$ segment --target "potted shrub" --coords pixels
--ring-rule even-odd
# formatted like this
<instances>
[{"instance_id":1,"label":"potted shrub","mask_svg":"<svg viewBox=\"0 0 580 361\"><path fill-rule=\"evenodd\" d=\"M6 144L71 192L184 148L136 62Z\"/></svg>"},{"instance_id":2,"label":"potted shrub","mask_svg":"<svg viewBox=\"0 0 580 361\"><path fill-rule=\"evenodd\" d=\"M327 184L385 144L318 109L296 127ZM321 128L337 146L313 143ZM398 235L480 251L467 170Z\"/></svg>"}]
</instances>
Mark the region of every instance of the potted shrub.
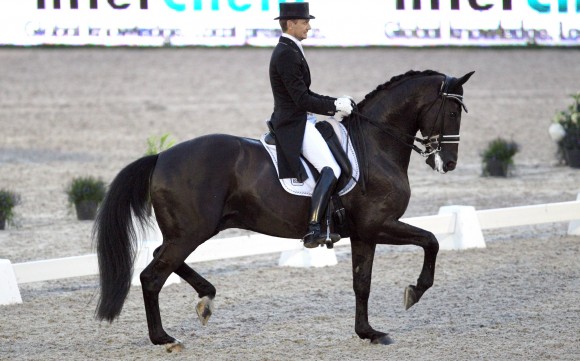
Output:
<instances>
[{"instance_id":1,"label":"potted shrub","mask_svg":"<svg viewBox=\"0 0 580 361\"><path fill-rule=\"evenodd\" d=\"M4 230L7 224L12 223L14 216L13 208L19 204L21 200L20 195L14 192L10 191L6 189L0 189L0 230Z\"/></svg>"},{"instance_id":2,"label":"potted shrub","mask_svg":"<svg viewBox=\"0 0 580 361\"><path fill-rule=\"evenodd\" d=\"M86 177L79 177L73 178L66 191L69 203L75 207L78 220L95 220L97 210L99 203L103 200L106 190L105 183L101 180L90 176Z\"/></svg>"},{"instance_id":3,"label":"potted shrub","mask_svg":"<svg viewBox=\"0 0 580 361\"><path fill-rule=\"evenodd\" d=\"M170 133L165 133L159 138L152 136L147 139L147 149L144 155L155 155L175 145L175 141L171 137Z\"/></svg>"},{"instance_id":4,"label":"potted shrub","mask_svg":"<svg viewBox=\"0 0 580 361\"><path fill-rule=\"evenodd\" d=\"M572 96L574 101L566 110L558 112L555 116L552 124L549 128L549 133L551 137L558 145L558 156L561 162L575 168L580 168L580 92Z\"/></svg>"},{"instance_id":5,"label":"potted shrub","mask_svg":"<svg viewBox=\"0 0 580 361\"><path fill-rule=\"evenodd\" d=\"M483 176L490 176L507 177L509 174L514 164L513 160L513 156L519 151L519 147L517 143L513 141L508 141L498 137L498 138L490 142L485 150L482 154Z\"/></svg>"}]
</instances>

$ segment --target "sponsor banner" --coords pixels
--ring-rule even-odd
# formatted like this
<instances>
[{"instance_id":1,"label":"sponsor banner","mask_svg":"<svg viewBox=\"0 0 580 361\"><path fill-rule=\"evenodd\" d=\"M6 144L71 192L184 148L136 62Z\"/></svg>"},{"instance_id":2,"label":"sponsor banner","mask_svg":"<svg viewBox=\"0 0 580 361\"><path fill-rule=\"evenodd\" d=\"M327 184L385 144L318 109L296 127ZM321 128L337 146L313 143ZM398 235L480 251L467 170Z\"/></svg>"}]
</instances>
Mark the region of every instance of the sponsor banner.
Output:
<instances>
[{"instance_id":1,"label":"sponsor banner","mask_svg":"<svg viewBox=\"0 0 580 361\"><path fill-rule=\"evenodd\" d=\"M281 32L278 22L272 19L278 15L278 5L285 0L1 0L0 5L0 45L87 45L110 46L187 46L191 45L212 46L274 46ZM314 46L498 46L505 45L580 46L580 0L314 0L310 0L310 12L317 18L311 21L312 30L304 44Z\"/></svg>"}]
</instances>

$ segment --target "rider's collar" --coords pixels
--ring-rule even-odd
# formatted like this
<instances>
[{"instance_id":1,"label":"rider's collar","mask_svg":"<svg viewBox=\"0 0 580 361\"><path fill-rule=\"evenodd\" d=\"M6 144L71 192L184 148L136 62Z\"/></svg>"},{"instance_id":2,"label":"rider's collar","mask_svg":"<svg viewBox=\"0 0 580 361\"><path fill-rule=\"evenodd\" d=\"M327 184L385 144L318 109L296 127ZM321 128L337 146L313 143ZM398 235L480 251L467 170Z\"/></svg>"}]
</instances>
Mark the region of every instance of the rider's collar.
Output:
<instances>
[{"instance_id":1,"label":"rider's collar","mask_svg":"<svg viewBox=\"0 0 580 361\"><path fill-rule=\"evenodd\" d=\"M291 40L297 45L301 52L304 57L305 57L304 51L301 43L298 39L289 34L285 33L282 33L282 37L283 37L287 38Z\"/></svg>"}]
</instances>

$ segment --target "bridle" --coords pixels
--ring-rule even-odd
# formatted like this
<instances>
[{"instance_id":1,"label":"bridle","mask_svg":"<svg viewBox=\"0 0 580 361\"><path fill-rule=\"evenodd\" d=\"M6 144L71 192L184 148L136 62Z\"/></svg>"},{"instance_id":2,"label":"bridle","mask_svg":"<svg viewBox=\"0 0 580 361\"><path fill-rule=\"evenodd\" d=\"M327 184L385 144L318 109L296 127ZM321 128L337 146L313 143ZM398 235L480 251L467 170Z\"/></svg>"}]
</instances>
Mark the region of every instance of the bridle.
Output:
<instances>
[{"instance_id":1,"label":"bridle","mask_svg":"<svg viewBox=\"0 0 580 361\"><path fill-rule=\"evenodd\" d=\"M458 101L467 114L468 111L463 101L463 96L458 94L452 94L448 92L452 77L446 75L441 85L438 97L442 99L437 115L430 132L429 136L417 139L425 146L425 151L419 152L422 156L427 157L433 154L440 152L442 144L459 144L460 140L460 135L458 134L448 135L442 134L445 127L445 118L441 116L442 122L438 135L433 135L443 109L448 99ZM438 99L436 99L429 107L427 111L428 112Z\"/></svg>"},{"instance_id":2,"label":"bridle","mask_svg":"<svg viewBox=\"0 0 580 361\"><path fill-rule=\"evenodd\" d=\"M423 157L428 157L441 151L441 144L460 144L460 134L447 135L442 133L445 128L445 120L442 116L442 123L438 133L434 135L436 126L439 122L439 118L443 110L448 99L458 101L467 114L468 111L463 101L463 96L458 94L449 93L449 88L452 78L446 75L442 83L438 96L428 107L426 113L434 106L437 100L441 99L441 103L434 123L428 136L421 138L419 137L401 133L397 130L387 125L382 124L360 113L357 109L353 110L353 114L363 118L383 132L390 135L415 151ZM425 147L422 149L413 143L418 142ZM404 138L412 140L410 143Z\"/></svg>"}]
</instances>

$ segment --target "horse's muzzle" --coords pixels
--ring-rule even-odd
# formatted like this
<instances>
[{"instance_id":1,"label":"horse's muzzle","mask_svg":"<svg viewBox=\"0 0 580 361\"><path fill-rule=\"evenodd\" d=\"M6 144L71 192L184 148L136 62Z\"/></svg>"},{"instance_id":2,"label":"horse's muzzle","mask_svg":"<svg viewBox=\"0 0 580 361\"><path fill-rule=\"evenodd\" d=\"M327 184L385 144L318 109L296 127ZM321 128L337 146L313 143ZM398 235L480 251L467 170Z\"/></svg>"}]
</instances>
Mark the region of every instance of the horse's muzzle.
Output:
<instances>
[{"instance_id":1,"label":"horse's muzzle","mask_svg":"<svg viewBox=\"0 0 580 361\"><path fill-rule=\"evenodd\" d=\"M434 170L438 172L443 174L452 171L456 168L456 162L451 160L450 160L446 162L444 161L439 153L436 153L431 155L426 159L426 163Z\"/></svg>"},{"instance_id":2,"label":"horse's muzzle","mask_svg":"<svg viewBox=\"0 0 580 361\"><path fill-rule=\"evenodd\" d=\"M444 170L447 171L453 171L456 167L456 162L452 161L448 161L445 165Z\"/></svg>"}]
</instances>

